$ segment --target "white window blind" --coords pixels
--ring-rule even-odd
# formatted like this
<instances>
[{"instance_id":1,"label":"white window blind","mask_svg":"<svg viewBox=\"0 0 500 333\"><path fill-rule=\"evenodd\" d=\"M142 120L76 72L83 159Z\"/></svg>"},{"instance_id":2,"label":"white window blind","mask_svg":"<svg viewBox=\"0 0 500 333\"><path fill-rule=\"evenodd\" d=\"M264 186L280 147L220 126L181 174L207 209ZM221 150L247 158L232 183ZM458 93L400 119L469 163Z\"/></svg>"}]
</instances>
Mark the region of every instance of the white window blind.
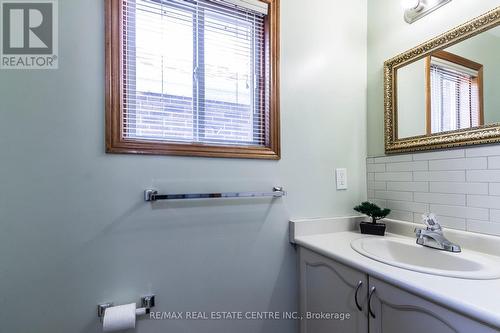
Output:
<instances>
[{"instance_id":1,"label":"white window blind","mask_svg":"<svg viewBox=\"0 0 500 333\"><path fill-rule=\"evenodd\" d=\"M480 125L479 91L477 82L478 72L468 68L446 61L437 59L433 59L430 66L431 76L431 128L433 133L476 127Z\"/></svg>"},{"instance_id":2,"label":"white window blind","mask_svg":"<svg viewBox=\"0 0 500 333\"><path fill-rule=\"evenodd\" d=\"M129 139L221 145L266 146L269 128L269 84L265 81L269 76L268 54L265 45L265 13L244 4L249 0L208 1L166 0L125 0L123 9L124 21L124 78L122 136Z\"/></svg>"},{"instance_id":3,"label":"white window blind","mask_svg":"<svg viewBox=\"0 0 500 333\"><path fill-rule=\"evenodd\" d=\"M238 7L240 7L252 10L260 13L266 15L268 14L268 4L259 0L211 0L214 1L218 1L222 3L228 4L232 4Z\"/></svg>"}]
</instances>

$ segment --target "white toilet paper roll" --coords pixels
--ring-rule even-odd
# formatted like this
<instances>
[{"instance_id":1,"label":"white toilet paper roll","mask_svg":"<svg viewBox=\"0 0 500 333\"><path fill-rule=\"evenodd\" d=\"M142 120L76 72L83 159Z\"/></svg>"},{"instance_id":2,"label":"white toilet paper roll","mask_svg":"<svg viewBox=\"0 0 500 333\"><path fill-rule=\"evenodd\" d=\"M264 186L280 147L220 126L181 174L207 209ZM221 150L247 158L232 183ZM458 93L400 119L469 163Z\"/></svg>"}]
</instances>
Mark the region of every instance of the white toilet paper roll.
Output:
<instances>
[{"instance_id":1,"label":"white toilet paper roll","mask_svg":"<svg viewBox=\"0 0 500 333\"><path fill-rule=\"evenodd\" d=\"M122 330L131 328L135 328L136 318L136 303L130 303L132 304L123 305L107 308L105 311L103 321L103 331L108 332Z\"/></svg>"}]
</instances>

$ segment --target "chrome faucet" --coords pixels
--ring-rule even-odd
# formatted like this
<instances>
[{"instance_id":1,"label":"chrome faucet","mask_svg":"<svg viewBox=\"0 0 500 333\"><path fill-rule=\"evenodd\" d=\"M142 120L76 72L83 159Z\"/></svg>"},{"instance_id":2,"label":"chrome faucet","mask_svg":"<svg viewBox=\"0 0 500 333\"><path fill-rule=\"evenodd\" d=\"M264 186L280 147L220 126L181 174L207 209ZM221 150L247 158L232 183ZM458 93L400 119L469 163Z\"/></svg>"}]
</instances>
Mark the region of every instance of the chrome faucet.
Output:
<instances>
[{"instance_id":1,"label":"chrome faucet","mask_svg":"<svg viewBox=\"0 0 500 333\"><path fill-rule=\"evenodd\" d=\"M431 213L432 214L423 215L423 222L426 226L426 229L422 229L416 228L415 230L417 238L416 243L420 245L432 248L456 253L461 252L461 247L458 245L451 242L445 238L441 227L437 220L435 215Z\"/></svg>"}]
</instances>

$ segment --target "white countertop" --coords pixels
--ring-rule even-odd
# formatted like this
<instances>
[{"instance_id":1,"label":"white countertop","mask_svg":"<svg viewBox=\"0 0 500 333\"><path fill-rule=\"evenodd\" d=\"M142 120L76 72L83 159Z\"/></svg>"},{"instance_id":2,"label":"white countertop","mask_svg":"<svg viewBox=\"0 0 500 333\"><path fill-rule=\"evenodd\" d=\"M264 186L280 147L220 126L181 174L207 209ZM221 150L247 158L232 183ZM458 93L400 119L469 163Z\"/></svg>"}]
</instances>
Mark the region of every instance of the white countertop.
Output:
<instances>
[{"instance_id":1,"label":"white countertop","mask_svg":"<svg viewBox=\"0 0 500 333\"><path fill-rule=\"evenodd\" d=\"M371 236L361 234L351 227L351 230L345 231L339 230L332 232L313 234L297 234L291 235L294 243L359 270L365 272L374 277L404 289L476 320L500 328L500 279L492 280L471 280L438 276L408 270L396 267L373 260L360 254L351 248L350 244L352 240ZM388 233L388 236L405 237L401 235ZM498 257L498 265L500 265L500 257Z\"/></svg>"}]
</instances>

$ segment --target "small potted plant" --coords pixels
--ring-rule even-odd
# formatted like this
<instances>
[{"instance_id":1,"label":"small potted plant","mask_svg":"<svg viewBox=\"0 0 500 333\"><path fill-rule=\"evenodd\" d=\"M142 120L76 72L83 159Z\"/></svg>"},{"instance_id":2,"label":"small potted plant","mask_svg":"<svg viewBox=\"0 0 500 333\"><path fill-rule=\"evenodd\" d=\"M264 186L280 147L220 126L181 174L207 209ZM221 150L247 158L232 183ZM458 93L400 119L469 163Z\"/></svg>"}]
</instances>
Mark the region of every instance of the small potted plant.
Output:
<instances>
[{"instance_id":1,"label":"small potted plant","mask_svg":"<svg viewBox=\"0 0 500 333\"><path fill-rule=\"evenodd\" d=\"M379 235L382 236L385 234L386 225L382 223L377 223L377 221L384 218L390 214L391 210L386 208L382 209L377 205L373 203L369 202L363 202L353 209L358 212L366 215L371 218L371 222L361 222L360 227L362 235L363 234Z\"/></svg>"}]
</instances>

